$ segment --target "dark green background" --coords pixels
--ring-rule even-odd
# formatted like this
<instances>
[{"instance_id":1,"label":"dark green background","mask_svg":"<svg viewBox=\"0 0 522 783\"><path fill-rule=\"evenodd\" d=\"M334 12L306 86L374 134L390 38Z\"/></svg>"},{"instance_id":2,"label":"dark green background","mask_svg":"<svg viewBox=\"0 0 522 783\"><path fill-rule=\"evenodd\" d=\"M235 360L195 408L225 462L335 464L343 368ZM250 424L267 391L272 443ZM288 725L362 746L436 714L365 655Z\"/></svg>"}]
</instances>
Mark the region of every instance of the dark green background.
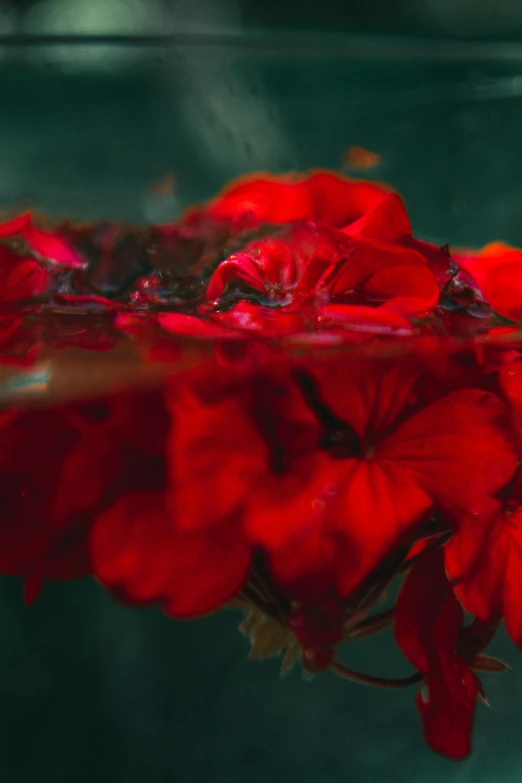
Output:
<instances>
[{"instance_id":1,"label":"dark green background","mask_svg":"<svg viewBox=\"0 0 522 783\"><path fill-rule=\"evenodd\" d=\"M394 182L405 196L417 232L441 242L482 243L495 237L522 243L522 159L520 152L522 65L518 48L485 48L480 42L444 43L346 37L345 31L387 31L441 34L427 24L411 28L403 6L373 1L353 5L350 26L337 24L330 4L315 8L288 3L277 33L254 35L254 27L278 25L272 6L249 6L243 13L253 38L238 41L236 28L222 46L201 39L169 45L9 46L0 51L0 206L35 204L59 216L127 218L141 222L171 218L191 200L208 197L231 176L261 168L277 170L340 166L346 146L359 143L384 155L376 175ZM500 639L496 649L514 665L514 672L484 678L491 707L478 706L474 756L463 764L453 764L432 754L423 745L412 692L384 692L347 684L328 674L307 682L297 670L280 681L277 663L246 663L247 645L236 629L238 618L231 612L196 623L173 623L153 611L135 611L117 606L90 581L48 587L36 608L24 610L18 580L0 582L3 642L0 648L0 780L4 783L120 781L124 783L260 783L268 780L307 783L439 783L517 783L522 777L520 679L517 653ZM383 675L407 672L387 636L347 651L349 664ZM173 197L155 198L146 189L167 172L173 172L178 187ZM292 26L307 28L306 39L290 36Z\"/></svg>"}]
</instances>

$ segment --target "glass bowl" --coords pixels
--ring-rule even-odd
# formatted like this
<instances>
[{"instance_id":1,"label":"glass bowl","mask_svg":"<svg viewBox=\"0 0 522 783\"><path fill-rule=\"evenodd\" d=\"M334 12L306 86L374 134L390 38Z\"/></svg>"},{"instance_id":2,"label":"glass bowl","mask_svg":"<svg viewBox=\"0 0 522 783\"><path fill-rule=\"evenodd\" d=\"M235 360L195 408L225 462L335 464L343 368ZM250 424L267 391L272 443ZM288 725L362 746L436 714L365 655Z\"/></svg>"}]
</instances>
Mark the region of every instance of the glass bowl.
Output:
<instances>
[{"instance_id":1,"label":"glass bowl","mask_svg":"<svg viewBox=\"0 0 522 783\"><path fill-rule=\"evenodd\" d=\"M210 200L232 179L260 172L275 174L325 170L375 183L388 182L402 195L416 236L438 247L478 248L494 240L521 245L522 160L518 154L518 116L522 111L522 72L518 46L335 36L265 35L204 36L11 37L2 39L0 78L3 97L0 202L5 222L31 209L37 224L50 231L94 223L147 237L148 228L181 219L191 205ZM460 780L463 774L480 781L515 779L519 763L514 691L521 686L513 672L485 680L491 710L477 707L473 755L460 768L424 747L412 690L382 691L346 684L330 673L304 678L296 670L280 681L278 661L246 662L249 645L237 632L238 612L223 611L197 623L171 623L158 614L116 606L88 579L56 584L51 581L30 612L19 607L19 584L5 578L1 585L6 622L2 691L5 702L3 765L8 779L86 780L112 778L158 781L173 774L186 781L263 781L272 775L333 782L349 776L370 781ZM516 318L500 312L501 338L492 340L488 330L443 340L432 333L386 335L378 341L352 340L355 329L309 334L243 336L231 342L208 332L197 337L179 329L166 347L140 333L106 350L79 350L77 320L63 330L68 304L46 310L43 347L33 363L4 361L0 375L0 397L6 446L2 479L6 519L13 497L26 500L19 458L33 466L42 495L79 473L86 481L69 486L80 529L101 474L110 473L122 452L111 458L111 443L94 441L89 460L76 464L70 452L58 482L52 462L69 437L56 412L67 409L68 423L88 441L108 415L106 399L118 415L129 398L133 407L122 440L130 453L143 433L139 425L146 406L143 431L162 436L163 411L157 396L167 382L174 416L197 428L204 417L181 394L186 374L204 372L205 394L217 395L224 384L248 384L266 371L276 375L284 395L289 371L331 373L348 366L351 381L375 373L374 393L386 389L386 377L421 366L425 399L464 395L448 435L463 431L462 419L491 391L488 378L521 348ZM354 670L374 671L386 686L412 674L388 631L352 646L346 659ZM255 576L239 599L271 612L283 599L298 638L301 603L315 605L315 598L280 594L257 560ZM477 420L477 452L467 431L466 452L475 467L495 449L497 430ZM193 463L202 485L196 502L219 501L218 456L206 466ZM515 656L502 626L492 645L493 654L512 662ZM47 574L33 570L26 575L25 599L34 600ZM381 551L380 589L406 558L390 564ZM14 231L8 249L23 255L33 240ZM258 618L249 615L243 629L259 647ZM349 606L351 627L365 637L356 612L364 596ZM449 462L448 477L436 490L442 506L453 480ZM316 414L323 403L301 374L301 392L313 395ZM136 245L121 256L122 271L136 263ZM130 598L117 579L105 581L117 598ZM32 541L39 556L40 537L32 528L28 538L21 528L23 546ZM20 414L23 449L9 436ZM234 433L210 430L215 443L227 444ZM497 495L515 469L508 474L489 487ZM301 398L287 409L298 425ZM92 300L74 318L93 318ZM67 297L70 280L65 273L58 294ZM151 348L158 348L157 362L143 361ZM57 347L54 318L67 348ZM32 754L19 753L30 732ZM141 492L144 474L138 470L132 480ZM308 658L308 674L323 667ZM446 540L447 527L429 532ZM15 534L9 557L22 545ZM104 565L95 574L104 583ZM153 447L146 459L158 459Z\"/></svg>"}]
</instances>

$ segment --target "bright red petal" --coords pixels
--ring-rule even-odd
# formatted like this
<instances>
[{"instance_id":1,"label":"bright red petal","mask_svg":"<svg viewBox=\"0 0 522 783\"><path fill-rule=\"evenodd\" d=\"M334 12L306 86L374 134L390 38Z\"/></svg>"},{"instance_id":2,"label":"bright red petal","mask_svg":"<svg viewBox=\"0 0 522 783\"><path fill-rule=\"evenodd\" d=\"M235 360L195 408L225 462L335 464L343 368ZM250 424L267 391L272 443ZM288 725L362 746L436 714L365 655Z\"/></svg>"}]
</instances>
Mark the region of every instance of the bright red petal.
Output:
<instances>
[{"instance_id":1,"label":"bright red petal","mask_svg":"<svg viewBox=\"0 0 522 783\"><path fill-rule=\"evenodd\" d=\"M366 213L360 218L342 229L343 233L355 238L380 241L381 242L394 242L412 234L411 225L404 204L398 194L392 193L379 200L372 210Z\"/></svg>"},{"instance_id":2,"label":"bright red petal","mask_svg":"<svg viewBox=\"0 0 522 783\"><path fill-rule=\"evenodd\" d=\"M86 262L74 249L68 242L57 234L50 233L33 227L29 227L23 231L24 238L33 251L38 255L54 263L73 268L82 268L86 266Z\"/></svg>"}]
</instances>

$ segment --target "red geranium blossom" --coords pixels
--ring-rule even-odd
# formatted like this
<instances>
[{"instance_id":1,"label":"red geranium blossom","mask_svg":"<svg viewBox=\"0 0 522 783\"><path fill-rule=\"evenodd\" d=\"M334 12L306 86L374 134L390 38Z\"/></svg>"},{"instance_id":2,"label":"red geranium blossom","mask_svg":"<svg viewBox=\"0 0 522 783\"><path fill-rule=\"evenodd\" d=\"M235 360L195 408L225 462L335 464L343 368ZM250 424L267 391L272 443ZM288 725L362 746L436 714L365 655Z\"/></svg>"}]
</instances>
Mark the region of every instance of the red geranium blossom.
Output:
<instances>
[{"instance_id":1,"label":"red geranium blossom","mask_svg":"<svg viewBox=\"0 0 522 783\"><path fill-rule=\"evenodd\" d=\"M240 515L250 541L269 552L273 570L281 581L294 582L315 577L322 583L331 582L346 596L425 518L435 503L454 512L472 500L479 503L497 490L513 475L515 454L505 431L507 415L501 400L491 394L470 389L450 393L421 410L416 410L416 372L399 364L395 368L348 364L313 368L312 380L303 380L307 401L296 383L289 378L252 377L238 392L202 396L178 388L169 401L175 422L170 439L171 476L176 518L182 529L212 528Z\"/></svg>"},{"instance_id":2,"label":"red geranium blossom","mask_svg":"<svg viewBox=\"0 0 522 783\"><path fill-rule=\"evenodd\" d=\"M394 240L407 237L407 219L401 220L403 206L393 195L381 201L363 220L353 234L314 224L299 224L279 237L257 240L219 264L210 281L205 296L207 302L222 309L227 303L248 295L248 291L257 293L261 319L267 316L267 305L278 306L284 314L290 313L301 317L301 329L306 330L316 323L314 319L319 315L319 321L329 318L338 325L356 323L365 313L351 314L346 305L369 307L382 306L400 316L424 314L436 305L439 297L439 287L424 255L415 247ZM385 313L374 316L369 313L369 320L383 323L387 326L407 325L404 320ZM389 213L392 229L380 240L373 239L376 224L380 224Z\"/></svg>"}]
</instances>

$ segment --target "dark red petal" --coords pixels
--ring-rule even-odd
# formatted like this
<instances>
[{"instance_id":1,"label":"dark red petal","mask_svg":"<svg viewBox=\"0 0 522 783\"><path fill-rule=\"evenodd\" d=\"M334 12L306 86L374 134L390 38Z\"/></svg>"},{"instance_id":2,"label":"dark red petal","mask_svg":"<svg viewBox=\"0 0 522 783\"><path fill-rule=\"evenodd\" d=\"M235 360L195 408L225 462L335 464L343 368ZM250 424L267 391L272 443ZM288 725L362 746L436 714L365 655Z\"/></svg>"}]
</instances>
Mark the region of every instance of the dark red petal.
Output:
<instances>
[{"instance_id":1,"label":"dark red petal","mask_svg":"<svg viewBox=\"0 0 522 783\"><path fill-rule=\"evenodd\" d=\"M439 549L427 553L419 558L406 578L398 597L395 610L395 637L398 645L407 659L422 673L427 674L442 655L451 656L456 654L463 616L444 569L444 555Z\"/></svg>"},{"instance_id":2,"label":"dark red petal","mask_svg":"<svg viewBox=\"0 0 522 783\"><path fill-rule=\"evenodd\" d=\"M471 740L478 688L477 679L467 664L456 656L431 672L425 682L426 698L422 688L417 697L417 706L422 717L426 742L434 751L452 760L460 760L465 758L471 753Z\"/></svg>"},{"instance_id":3,"label":"dark red petal","mask_svg":"<svg viewBox=\"0 0 522 783\"><path fill-rule=\"evenodd\" d=\"M167 514L162 493L146 492L125 495L99 517L91 534L90 547L94 574L103 584L126 601L137 604L154 602L162 604L167 612L177 617L189 617L207 613L220 607L236 594L245 580L251 556L245 542L235 530L203 531L187 535L179 534Z\"/></svg>"}]
</instances>

